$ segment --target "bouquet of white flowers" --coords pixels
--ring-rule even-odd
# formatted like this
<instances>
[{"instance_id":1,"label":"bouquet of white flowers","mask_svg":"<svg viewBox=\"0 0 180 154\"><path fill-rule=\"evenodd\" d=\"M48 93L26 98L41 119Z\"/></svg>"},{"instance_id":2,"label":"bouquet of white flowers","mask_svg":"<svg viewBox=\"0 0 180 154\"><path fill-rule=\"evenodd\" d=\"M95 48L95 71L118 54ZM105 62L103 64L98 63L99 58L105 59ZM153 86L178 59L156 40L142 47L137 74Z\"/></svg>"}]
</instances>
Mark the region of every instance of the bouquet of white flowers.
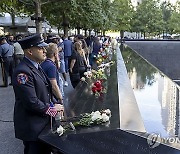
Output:
<instances>
[{"instance_id":1,"label":"bouquet of white flowers","mask_svg":"<svg viewBox=\"0 0 180 154\"><path fill-rule=\"evenodd\" d=\"M74 123L75 126L79 126L77 125L84 126L88 126L101 124L109 121L111 116L111 111L108 109L105 110L92 112L93 113L88 113L82 114L80 120L78 122Z\"/></svg>"},{"instance_id":2,"label":"bouquet of white flowers","mask_svg":"<svg viewBox=\"0 0 180 154\"><path fill-rule=\"evenodd\" d=\"M89 127L89 126L102 124L110 121L111 113L112 112L108 109L105 110L97 111L94 112L81 114L80 118L77 122L73 122L73 127L76 126L74 127L78 126L82 126ZM66 127L63 128L61 125L57 128L56 132L60 135L59 136L63 135L63 134L67 129L69 127L64 128Z\"/></svg>"}]
</instances>

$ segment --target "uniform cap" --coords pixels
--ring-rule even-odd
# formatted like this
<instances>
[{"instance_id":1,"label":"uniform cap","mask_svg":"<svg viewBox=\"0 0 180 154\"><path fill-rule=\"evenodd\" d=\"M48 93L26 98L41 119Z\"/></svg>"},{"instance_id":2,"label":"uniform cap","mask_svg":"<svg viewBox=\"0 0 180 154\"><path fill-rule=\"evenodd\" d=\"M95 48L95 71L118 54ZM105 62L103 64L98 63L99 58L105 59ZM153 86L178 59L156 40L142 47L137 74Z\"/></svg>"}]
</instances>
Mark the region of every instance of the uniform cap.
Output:
<instances>
[{"instance_id":1,"label":"uniform cap","mask_svg":"<svg viewBox=\"0 0 180 154\"><path fill-rule=\"evenodd\" d=\"M18 41L22 48L22 49L26 49L30 48L34 46L45 47L49 45L43 41L45 40L43 39L41 34L36 34L31 36L30 36L22 39Z\"/></svg>"}]
</instances>

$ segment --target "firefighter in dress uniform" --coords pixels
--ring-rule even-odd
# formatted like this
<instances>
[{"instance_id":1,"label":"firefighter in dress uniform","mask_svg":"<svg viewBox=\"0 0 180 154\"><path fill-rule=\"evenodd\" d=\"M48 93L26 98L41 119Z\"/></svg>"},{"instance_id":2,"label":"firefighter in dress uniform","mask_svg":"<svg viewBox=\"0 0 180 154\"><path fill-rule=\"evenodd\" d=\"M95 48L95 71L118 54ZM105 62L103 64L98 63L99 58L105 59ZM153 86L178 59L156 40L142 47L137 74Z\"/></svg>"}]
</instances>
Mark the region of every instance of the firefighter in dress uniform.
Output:
<instances>
[{"instance_id":1,"label":"firefighter in dress uniform","mask_svg":"<svg viewBox=\"0 0 180 154\"><path fill-rule=\"evenodd\" d=\"M51 149L46 145L38 140L38 136L43 129L48 123L50 126L50 116L54 116L59 112L63 112L64 108L61 104L56 104L52 105L51 99L52 93L51 85L49 80L42 70L39 64L46 59L46 52L45 48L48 44L45 43L40 34L35 34L35 35L25 38L19 41L20 44L24 52L25 57L17 67L14 72L13 76L13 80L12 82L15 95L14 119L15 137L23 141L24 147L24 154L51 154Z\"/></svg>"}]
</instances>

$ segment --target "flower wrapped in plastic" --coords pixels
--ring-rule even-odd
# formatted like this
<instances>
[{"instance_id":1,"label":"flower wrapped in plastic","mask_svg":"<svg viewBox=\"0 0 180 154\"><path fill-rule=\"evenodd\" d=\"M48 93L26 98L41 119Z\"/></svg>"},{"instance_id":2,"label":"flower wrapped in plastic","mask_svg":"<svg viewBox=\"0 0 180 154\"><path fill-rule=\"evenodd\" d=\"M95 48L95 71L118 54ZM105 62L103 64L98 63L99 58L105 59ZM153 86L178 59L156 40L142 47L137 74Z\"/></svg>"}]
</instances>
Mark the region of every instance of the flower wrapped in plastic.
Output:
<instances>
[{"instance_id":1,"label":"flower wrapped in plastic","mask_svg":"<svg viewBox=\"0 0 180 154\"><path fill-rule=\"evenodd\" d=\"M106 110L96 111L94 112L81 114L79 118L78 117L78 121L72 122L70 122L72 126L73 124L74 129L73 127L73 129L72 128L71 126L71 131L72 129L73 131L76 129L75 127L81 126L88 127L96 125L98 125L102 124L106 127L108 127L110 123L111 111L108 109L104 109ZM57 129L56 131L59 136L62 136L65 132L69 130L70 128L69 126L65 125L64 124L64 128L61 124Z\"/></svg>"}]
</instances>

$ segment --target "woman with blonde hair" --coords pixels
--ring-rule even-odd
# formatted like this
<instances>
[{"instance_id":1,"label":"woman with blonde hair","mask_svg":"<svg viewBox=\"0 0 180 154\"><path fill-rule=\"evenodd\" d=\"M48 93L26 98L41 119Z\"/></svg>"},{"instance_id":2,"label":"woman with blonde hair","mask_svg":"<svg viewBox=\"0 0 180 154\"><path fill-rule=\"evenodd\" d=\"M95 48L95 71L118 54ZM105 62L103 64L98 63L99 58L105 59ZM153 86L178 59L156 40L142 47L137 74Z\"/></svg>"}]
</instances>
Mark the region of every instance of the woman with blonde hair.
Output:
<instances>
[{"instance_id":1,"label":"woman with blonde hair","mask_svg":"<svg viewBox=\"0 0 180 154\"><path fill-rule=\"evenodd\" d=\"M87 45L86 41L83 39L81 40L82 44L82 48L84 51L86 59L87 67L89 64L89 58L90 50Z\"/></svg>"},{"instance_id":2,"label":"woman with blonde hair","mask_svg":"<svg viewBox=\"0 0 180 154\"><path fill-rule=\"evenodd\" d=\"M87 62L85 57L85 53L83 49L82 48L82 43L78 42L75 42L74 45L74 50L72 54L70 64L70 68L69 70L71 83L74 89L80 81L81 77L85 76L84 75L85 70L86 72Z\"/></svg>"}]
</instances>

